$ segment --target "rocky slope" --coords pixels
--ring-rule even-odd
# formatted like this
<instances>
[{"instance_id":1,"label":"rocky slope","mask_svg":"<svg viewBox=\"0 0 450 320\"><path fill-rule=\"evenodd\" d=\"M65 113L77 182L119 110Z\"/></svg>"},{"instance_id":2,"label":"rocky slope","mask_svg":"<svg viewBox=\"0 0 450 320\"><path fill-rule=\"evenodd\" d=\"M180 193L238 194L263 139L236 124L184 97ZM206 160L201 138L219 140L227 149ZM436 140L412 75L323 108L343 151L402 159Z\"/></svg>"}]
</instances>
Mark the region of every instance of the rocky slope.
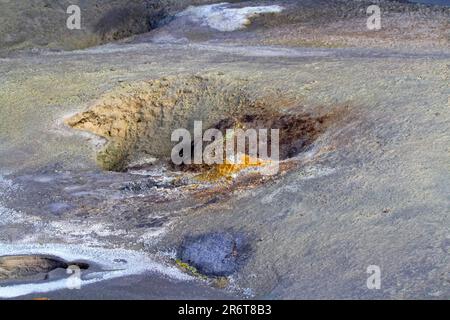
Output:
<instances>
[{"instance_id":1,"label":"rocky slope","mask_svg":"<svg viewBox=\"0 0 450 320\"><path fill-rule=\"evenodd\" d=\"M210 0L165 0L161 1L147 0L97 0L93 1L79 0L75 1L63 0L34 0L30 1L22 0L15 1L4 0L0 2L0 50L5 51L41 47L59 49L80 49L150 31L156 27L175 12L190 5L214 2ZM82 21L80 30L69 30L66 26L68 15L67 10L70 5L78 5L81 10L81 17Z\"/></svg>"}]
</instances>

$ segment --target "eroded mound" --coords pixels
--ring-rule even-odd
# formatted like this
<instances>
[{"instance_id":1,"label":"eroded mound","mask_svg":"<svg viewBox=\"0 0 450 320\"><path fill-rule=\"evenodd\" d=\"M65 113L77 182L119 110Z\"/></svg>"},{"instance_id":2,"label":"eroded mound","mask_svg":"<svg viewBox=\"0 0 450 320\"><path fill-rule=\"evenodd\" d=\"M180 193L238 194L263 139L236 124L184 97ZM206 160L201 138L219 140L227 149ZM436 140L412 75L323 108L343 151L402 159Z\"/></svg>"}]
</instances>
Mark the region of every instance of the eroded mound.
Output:
<instances>
[{"instance_id":1,"label":"eroded mound","mask_svg":"<svg viewBox=\"0 0 450 320\"><path fill-rule=\"evenodd\" d=\"M172 149L175 144L170 141L173 130L181 128L193 131L194 121L202 121L204 129L215 128L225 133L226 129L234 128L253 129L280 129L280 160L287 159L296 156L310 146L336 119L339 113L335 112L313 114L304 112L299 103L288 99L255 93L248 82L243 80L226 80L223 76L213 76L196 76L168 77L162 79L124 85L102 97L88 110L67 120L68 124L74 128L89 131L107 139L109 143L98 155L97 159L101 167L107 170L122 171L131 163L137 163L146 158L154 158L165 161L170 161Z\"/></svg>"},{"instance_id":2,"label":"eroded mound","mask_svg":"<svg viewBox=\"0 0 450 320\"><path fill-rule=\"evenodd\" d=\"M170 157L172 147L170 142L173 130L180 128L192 129L195 120L202 120L205 126L211 126L220 121L224 116L229 117L233 114L238 114L254 103L238 87L227 84L217 79L209 79L192 76L193 77L166 78L133 84L125 85L107 94L98 101L87 111L71 118L66 122L72 127L88 131L108 139L109 145L97 155L99 163L104 169L121 171L127 163L145 155L150 155L157 158L165 158Z\"/></svg>"},{"instance_id":3,"label":"eroded mound","mask_svg":"<svg viewBox=\"0 0 450 320\"><path fill-rule=\"evenodd\" d=\"M23 279L50 272L56 269L66 269L71 265L75 265L82 269L87 269L88 265L84 263L70 263L70 264L63 260L55 257L32 255L20 255L18 256L8 256L0 257L0 280Z\"/></svg>"}]
</instances>

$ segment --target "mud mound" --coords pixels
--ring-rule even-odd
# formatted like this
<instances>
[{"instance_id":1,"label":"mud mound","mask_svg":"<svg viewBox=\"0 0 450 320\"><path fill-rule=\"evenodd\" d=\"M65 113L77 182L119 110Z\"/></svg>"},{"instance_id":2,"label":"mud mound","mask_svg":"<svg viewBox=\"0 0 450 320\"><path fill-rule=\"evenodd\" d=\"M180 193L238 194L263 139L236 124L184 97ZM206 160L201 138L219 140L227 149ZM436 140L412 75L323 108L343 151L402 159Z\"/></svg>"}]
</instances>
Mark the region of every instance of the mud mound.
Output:
<instances>
[{"instance_id":1,"label":"mud mound","mask_svg":"<svg viewBox=\"0 0 450 320\"><path fill-rule=\"evenodd\" d=\"M212 126L225 117L229 117L244 111L248 106L257 107L238 86L229 84L217 79L189 76L191 77L173 77L122 86L98 100L89 110L73 117L67 121L70 126L91 132L108 139L109 143L105 150L101 151L98 156L99 163L104 169L121 171L129 162L147 154L157 158L165 158L170 157L172 147L170 143L173 130L180 128L192 129L195 120L202 120L205 126Z\"/></svg>"},{"instance_id":2,"label":"mud mound","mask_svg":"<svg viewBox=\"0 0 450 320\"><path fill-rule=\"evenodd\" d=\"M47 273L59 268L65 269L69 267L69 265L75 265L82 269L87 269L89 265L82 263L74 263L70 264L61 259L55 257L39 256L30 256L8 256L0 257L0 280L24 279Z\"/></svg>"},{"instance_id":3,"label":"mud mound","mask_svg":"<svg viewBox=\"0 0 450 320\"><path fill-rule=\"evenodd\" d=\"M88 111L78 114L66 121L73 128L88 131L105 138L109 141L105 149L100 151L97 158L100 166L107 170L122 171L130 164L151 157L168 162L174 145L171 141L171 134L175 129L184 128L192 132L195 121L203 121L203 129L216 128L223 132L228 128L280 129L280 159L286 159L294 156L303 151L319 137L336 118L334 113L312 115L301 111L301 107L297 105L292 109L293 102L279 97L270 97L253 93L250 84L243 80L227 80L220 76L182 76L124 85L100 98ZM285 111L289 106L290 112Z\"/></svg>"}]
</instances>

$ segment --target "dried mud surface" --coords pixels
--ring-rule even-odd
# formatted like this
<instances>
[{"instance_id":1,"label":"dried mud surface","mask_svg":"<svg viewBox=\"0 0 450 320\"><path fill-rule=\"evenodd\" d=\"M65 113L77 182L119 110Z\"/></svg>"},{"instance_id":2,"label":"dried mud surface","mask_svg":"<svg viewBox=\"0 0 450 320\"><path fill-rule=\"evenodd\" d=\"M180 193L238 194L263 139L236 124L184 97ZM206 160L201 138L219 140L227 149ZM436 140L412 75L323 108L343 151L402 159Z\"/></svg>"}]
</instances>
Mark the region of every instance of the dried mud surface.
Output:
<instances>
[{"instance_id":1,"label":"dried mud surface","mask_svg":"<svg viewBox=\"0 0 450 320\"><path fill-rule=\"evenodd\" d=\"M78 51L22 51L9 54L0 60L0 249L17 247L6 255L19 256L20 246L32 246L26 253L38 256L66 246L76 261L78 249L100 248L129 250L139 257L121 251L110 256L113 266L125 259L139 265L138 272L88 285L81 291L56 290L45 294L52 298L131 298L220 298L237 296L241 298L448 299L450 295L449 147L450 143L448 93L450 53L443 37L442 20L425 19L415 32L437 32L437 36L407 39L404 30L387 29L361 42L359 35L348 33L342 49L308 43L309 33L288 25L273 24L262 16L246 29L225 34L193 25L181 30L174 27L185 22L175 20L157 30L125 41ZM258 119L283 126L293 143L286 143L286 155L306 135L308 143L282 161L280 174L266 179L247 171L237 177L220 181L196 181L190 171L140 167L142 156L166 155L170 145L163 143L173 126L184 126L199 116L210 126L220 127L220 121L241 121L249 113L258 116L248 122L258 127ZM238 271L226 279L204 278L178 261L174 252L186 239L212 233L230 232L244 235L252 249ZM381 290L367 290L367 266L379 265L383 273ZM414 5L396 4L400 21L421 12ZM430 8L429 17L448 15L447 9ZM325 27L317 32L321 41L330 36ZM347 6L336 0L334 9L343 10ZM282 18L298 9L289 7ZM37 292L23 297L43 296ZM359 26L358 17L350 23ZM279 3L291 7L291 1ZM123 166L137 162L134 168Z\"/></svg>"}]
</instances>

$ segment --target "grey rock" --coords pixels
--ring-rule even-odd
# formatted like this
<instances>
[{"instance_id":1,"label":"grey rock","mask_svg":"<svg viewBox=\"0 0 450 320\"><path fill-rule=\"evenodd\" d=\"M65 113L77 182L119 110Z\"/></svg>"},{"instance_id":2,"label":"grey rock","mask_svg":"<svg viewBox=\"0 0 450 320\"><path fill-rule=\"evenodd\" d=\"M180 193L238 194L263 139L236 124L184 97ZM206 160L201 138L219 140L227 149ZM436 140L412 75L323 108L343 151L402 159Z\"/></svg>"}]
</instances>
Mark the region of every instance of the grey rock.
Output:
<instances>
[{"instance_id":1,"label":"grey rock","mask_svg":"<svg viewBox=\"0 0 450 320\"><path fill-rule=\"evenodd\" d=\"M244 262L245 258L248 254L249 246L243 236L224 232L212 233L186 239L181 247L179 255L182 261L193 266L203 274L213 276L227 276L236 272L240 265Z\"/></svg>"}]
</instances>

